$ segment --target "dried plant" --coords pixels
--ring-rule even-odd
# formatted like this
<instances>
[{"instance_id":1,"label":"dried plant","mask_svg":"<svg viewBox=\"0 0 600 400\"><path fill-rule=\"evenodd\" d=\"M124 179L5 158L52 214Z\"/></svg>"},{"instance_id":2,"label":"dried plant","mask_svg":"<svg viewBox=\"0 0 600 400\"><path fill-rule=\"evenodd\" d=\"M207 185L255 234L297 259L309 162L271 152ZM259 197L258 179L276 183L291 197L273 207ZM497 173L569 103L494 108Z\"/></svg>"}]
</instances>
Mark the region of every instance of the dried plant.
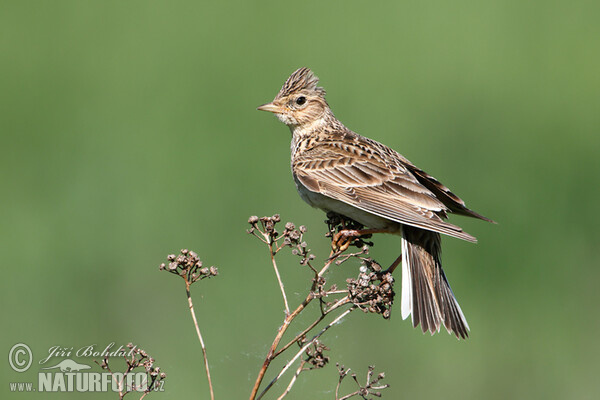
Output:
<instances>
[{"instance_id":1,"label":"dried plant","mask_svg":"<svg viewBox=\"0 0 600 400\"><path fill-rule=\"evenodd\" d=\"M389 319L391 314L391 308L395 294L393 290L393 285L394 279L391 273L382 270L381 266L376 262L369 258L365 258L361 267L359 275L357 279L347 279L348 288L350 299L353 303L365 312L369 312L381 314L384 319Z\"/></svg>"},{"instance_id":2,"label":"dried plant","mask_svg":"<svg viewBox=\"0 0 600 400\"><path fill-rule=\"evenodd\" d=\"M331 238L332 250L323 263L318 262L304 239L306 228L287 222L280 231L281 216L277 214L270 217L251 216L248 221L250 227L247 232L257 238L267 247L270 259L282 297L284 310L283 321L272 342L251 391L250 400L262 399L294 364L299 364L278 400L282 399L290 392L301 373L326 367L330 359L325 353L329 348L320 341L323 334L336 325L353 311L358 310L382 315L384 319L389 319L394 297L394 280L391 274L367 255L373 243L366 240L369 236L355 238L347 234L348 230L359 230L363 227L354 221L348 220L335 214L328 214L326 237ZM196 253L183 249L180 255L168 255L168 264L162 263L159 268L184 278L189 306L203 353L205 367L212 399L215 400L205 347L195 314L190 293L190 284L217 275L217 268L204 268ZM277 255L286 250L299 258L299 264L307 269L310 277L307 283L308 290L302 301L294 308L290 306L277 261ZM359 259L361 266L357 277L346 281L346 289L339 289L337 284L327 284L328 272L332 265L340 265L350 259ZM356 396L380 396L379 390L388 387L377 383L383 378L383 373L374 378L371 366L365 384L355 392L340 398L337 394L348 369L342 377L342 371L336 390L336 400L341 400ZM311 303L318 306L319 316L306 326L297 328L298 333L282 342L290 326ZM263 380L272 362L285 352L288 360L282 368L260 392ZM351 247L358 248L355 252L346 251ZM397 260L390 268L396 268Z\"/></svg>"},{"instance_id":3,"label":"dried plant","mask_svg":"<svg viewBox=\"0 0 600 400\"><path fill-rule=\"evenodd\" d=\"M360 224L335 214L329 214L326 222L329 228L326 236L332 239L332 250L323 265L317 268L314 264L316 257L311 252L303 238L306 231L304 225L297 228L291 222L286 223L281 234L277 229L277 224L281 222L281 217L277 214L270 217L250 217L248 221L251 227L247 232L256 237L267 246L283 299L285 311L284 319L270 347L251 392L250 400L261 399L296 361L305 353L306 358L302 358L296 371L285 390L278 400L287 395L296 381L299 374L310 369L322 368L330 360L321 354L326 348L318 339L351 312L357 309L380 314L385 318L389 318L394 296L392 274L382 270L378 263L366 256L372 243L364 240L368 237L352 238L344 237L345 231L361 229ZM275 257L285 248L292 248L292 254L300 256L300 264L307 267L311 272L312 276L310 287L304 300L294 309L290 310L284 286ZM339 265L352 258L359 258L362 264L357 279L347 279L347 289L338 291L337 285L332 285L327 288L327 272L332 265ZM291 324L309 305L313 300L318 300L320 316L284 345L280 346L281 341ZM301 347L261 392L259 390L267 370L273 360L291 347L296 343ZM330 315L336 315L331 322L325 325L308 340L306 336ZM344 253L351 246L357 247L361 251Z\"/></svg>"},{"instance_id":4,"label":"dried plant","mask_svg":"<svg viewBox=\"0 0 600 400\"><path fill-rule=\"evenodd\" d=\"M380 373L374 377L374 366L369 366L367 373L365 385L360 384L355 373L350 374L350 375L358 387L357 390L349 394L339 397L339 390L344 379L348 376L350 369L346 369L343 365L336 364L339 374L339 380L336 388L335 399L338 400L345 400L357 396L359 396L366 400L371 400L374 398L369 396L381 398L382 396L380 391L389 387L389 384L380 384L379 382L385 378L385 373Z\"/></svg>"},{"instance_id":5,"label":"dried plant","mask_svg":"<svg viewBox=\"0 0 600 400\"><path fill-rule=\"evenodd\" d=\"M196 253L183 248L178 256L172 254L167 256L168 265L164 263L160 264L159 269L167 271L184 278L186 294L190 311L199 341L201 345L205 369L208 381L211 400L214 400L214 392L207 356L206 348L198 323L194 309L190 291L190 286L194 283L204 279L213 277L218 275L218 270L213 266L204 268L202 262Z\"/></svg>"},{"instance_id":6,"label":"dried plant","mask_svg":"<svg viewBox=\"0 0 600 400\"><path fill-rule=\"evenodd\" d=\"M142 393L140 399L143 399L150 392L161 389L163 379L166 379L166 374L160 371L160 367L154 367L155 360L144 351L130 343L126 346L131 350L123 356L126 366L125 372L114 372L110 365L110 355L106 354L101 362L94 360L102 369L106 370L110 373L114 383L118 386L119 399L123 399L127 394L135 392ZM146 373L146 381L137 388L131 375L137 368L143 368Z\"/></svg>"}]
</instances>

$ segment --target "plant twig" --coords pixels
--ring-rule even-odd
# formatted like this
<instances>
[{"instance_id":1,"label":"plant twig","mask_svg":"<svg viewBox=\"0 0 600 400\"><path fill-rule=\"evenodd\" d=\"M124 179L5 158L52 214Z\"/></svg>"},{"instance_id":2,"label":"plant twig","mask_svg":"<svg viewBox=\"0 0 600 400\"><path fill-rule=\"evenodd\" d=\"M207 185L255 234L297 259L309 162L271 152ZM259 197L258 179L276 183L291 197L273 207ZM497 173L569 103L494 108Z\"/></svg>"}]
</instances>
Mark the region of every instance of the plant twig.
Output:
<instances>
[{"instance_id":1,"label":"plant twig","mask_svg":"<svg viewBox=\"0 0 600 400\"><path fill-rule=\"evenodd\" d=\"M206 347L200 330L194 309L190 290L190 286L195 282L218 275L218 270L213 266L209 268L202 266L202 262L196 253L183 248L180 255L176 255L172 254L167 256L168 264L162 263L159 267L160 270L164 270L180 277L184 279L188 304L192 318L201 347L203 355L204 364L208 381L211 400L214 400L214 392L207 357Z\"/></svg>"},{"instance_id":2,"label":"plant twig","mask_svg":"<svg viewBox=\"0 0 600 400\"><path fill-rule=\"evenodd\" d=\"M326 326L301 348L291 360L284 366L280 372L267 386L256 399L260 400L262 397L277 381L301 355L310 345L330 328L340 321L344 317L357 308L357 306L353 306L341 314L332 321Z\"/></svg>"},{"instance_id":3,"label":"plant twig","mask_svg":"<svg viewBox=\"0 0 600 400\"><path fill-rule=\"evenodd\" d=\"M250 400L255 400L259 387L263 379L267 369L274 357L275 351L287 329L296 316L315 298L314 293L318 283L318 279L315 279L310 292L303 302L291 313L287 315L276 336L271 346L260 371L250 396ZM320 278L332 264L332 263L335 258L330 258L319 273L317 278Z\"/></svg>"},{"instance_id":4,"label":"plant twig","mask_svg":"<svg viewBox=\"0 0 600 400\"><path fill-rule=\"evenodd\" d=\"M206 348L203 339L197 320L193 306L190 290L190 283L186 280L186 295L187 295L190 312L193 320L197 335L201 345L206 373L208 381L211 398L211 400L214 400L214 392L208 363L207 356Z\"/></svg>"},{"instance_id":5,"label":"plant twig","mask_svg":"<svg viewBox=\"0 0 600 400\"><path fill-rule=\"evenodd\" d=\"M380 381L385 378L385 373L381 372L374 377L374 366L368 366L366 381L364 385L360 384L355 373L352 373L351 376L358 387L356 391L339 398L339 391L342 382L350 372L350 368L347 369L343 366L337 365L339 377L335 392L335 400L346 400L356 396L360 396L364 399L367 399L367 396L372 395L376 397L381 397L381 393L378 391L388 388L390 384L380 384Z\"/></svg>"},{"instance_id":6,"label":"plant twig","mask_svg":"<svg viewBox=\"0 0 600 400\"><path fill-rule=\"evenodd\" d=\"M273 246L272 242L268 236L266 236L265 239L268 240L268 245L271 261L277 278L282 295L284 302L286 315L289 315L290 311L283 283L281 279L280 275L275 258L275 254L273 250Z\"/></svg>"},{"instance_id":7,"label":"plant twig","mask_svg":"<svg viewBox=\"0 0 600 400\"><path fill-rule=\"evenodd\" d=\"M327 347L317 342L318 338L352 311L359 308L364 311L382 314L385 318L389 318L389 309L393 300L392 278L381 273L381 267L372 260L364 257L372 243L357 239L351 244L361 249L360 252L346 254L342 251L332 251L320 268L315 268L310 262L315 259L303 237L307 229L303 226L296 228L292 222L285 223L285 228L281 234L277 230L275 225L281 221L280 215L276 214L271 217L250 217L248 221L251 226L248 232L267 245L272 263L284 301L286 315L268 351L250 394L250 400L260 400L298 359L306 351L309 358L301 361L299 367L279 399L287 395L296 381L306 362L311 362L317 369L327 364L321 350L318 357L306 350L312 345L321 349ZM313 274L312 285L305 299L291 313L284 286L274 257L285 247L290 247L292 254L301 257L300 264L309 267ZM338 290L335 284L329 290L325 288L327 271L334 263L339 265L352 257L358 258L363 262L358 279L347 279L348 290ZM294 319L315 299L319 299L321 315L282 347L278 347ZM300 344L301 348L266 387L259 394L259 390L268 368L274 359L290 348L295 343ZM306 335L320 324L332 312L349 303L352 303L350 308L342 312L316 334L310 341L306 342ZM334 216L328 219L329 230L328 237L335 238L335 232L346 227L345 222ZM333 302L326 303L324 299L330 295L347 294ZM350 221L348 226L354 227L357 223Z\"/></svg>"},{"instance_id":8,"label":"plant twig","mask_svg":"<svg viewBox=\"0 0 600 400\"><path fill-rule=\"evenodd\" d=\"M282 325L279 329L266 357L262 367L257 378L250 396L250 400L255 400L260 385L268 367L273 359L273 355L276 349L284 334L295 317L311 302L313 298L312 291L307 297L291 314L287 315Z\"/></svg>"},{"instance_id":9,"label":"plant twig","mask_svg":"<svg viewBox=\"0 0 600 400\"><path fill-rule=\"evenodd\" d=\"M149 356L147 352L130 343L126 346L129 350L128 354L122 354L126 367L125 372L120 374L120 380L110 366L110 359L113 355L106 352L101 362L94 360L102 369L108 371L117 387L120 400L122 400L126 395L135 391L144 391L139 399L142 399L149 393L160 387L156 385L162 384L162 381L167 377L159 368L154 365L155 360ZM125 382L129 382L128 375L138 368L144 368L146 373L145 380L138 385L126 385Z\"/></svg>"},{"instance_id":10,"label":"plant twig","mask_svg":"<svg viewBox=\"0 0 600 400\"><path fill-rule=\"evenodd\" d=\"M317 325L330 313L336 309L350 302L348 296L346 296L337 302L327 310L321 314L322 315L318 318L310 325L290 341L273 355L273 358L277 357L280 354L286 350L295 343L297 343L299 339L305 336L309 332Z\"/></svg>"},{"instance_id":11,"label":"plant twig","mask_svg":"<svg viewBox=\"0 0 600 400\"><path fill-rule=\"evenodd\" d=\"M299 375L302 371L306 362L305 360L302 360L298 368L293 376L290 381L290 382L283 393L279 396L277 400L281 400L288 394L295 383Z\"/></svg>"}]
</instances>

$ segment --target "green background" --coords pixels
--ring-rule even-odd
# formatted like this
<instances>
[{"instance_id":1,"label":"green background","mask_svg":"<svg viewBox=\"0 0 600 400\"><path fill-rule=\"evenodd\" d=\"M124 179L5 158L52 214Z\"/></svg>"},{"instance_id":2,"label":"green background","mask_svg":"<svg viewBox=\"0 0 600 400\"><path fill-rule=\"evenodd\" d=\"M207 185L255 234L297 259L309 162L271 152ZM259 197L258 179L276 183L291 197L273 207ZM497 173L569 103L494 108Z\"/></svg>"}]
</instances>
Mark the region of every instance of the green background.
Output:
<instances>
[{"instance_id":1,"label":"green background","mask_svg":"<svg viewBox=\"0 0 600 400\"><path fill-rule=\"evenodd\" d=\"M132 342L147 350L167 374L166 392L149 398L208 398L199 347L186 304L183 282L157 268L167 255L185 247L198 251L205 264L219 267L220 277L194 286L192 291L208 351L217 399L245 399L282 318L282 302L266 249L246 233L248 216L280 213L283 220L308 225L307 240L320 261L329 253L322 213L305 205L297 195L289 171L289 131L271 115L254 110L272 99L292 70L307 65L320 77L335 115L353 130L389 145L452 188L470 207L498 221L498 226L457 216L451 220L479 238L479 245L444 238L444 268L471 326L471 339L461 342L443 332L430 338L400 319L399 297L390 321L357 312L323 336L333 362L323 370L303 374L288 399L334 399L338 361L363 375L370 363L388 375L384 399L457 399L593 399L599 394L600 267L598 222L600 155L600 8L597 1L428 1L422 2L284 1L0 1L0 152L2 277L0 281L2 366L0 398L10 397L8 382L37 381L38 362L51 346L77 347ZM296 305L307 291L310 275L287 255L279 264L291 303ZM5 360L11 345L26 342L35 354L34 366L24 374L13 372ZM382 263L390 263L400 251L398 237L378 236L372 255ZM14 398L116 398L115 394L34 394ZM333 269L331 283L356 274L356 264ZM269 397L274 399L287 385L288 375ZM267 376L268 381L281 365L277 363Z\"/></svg>"}]
</instances>

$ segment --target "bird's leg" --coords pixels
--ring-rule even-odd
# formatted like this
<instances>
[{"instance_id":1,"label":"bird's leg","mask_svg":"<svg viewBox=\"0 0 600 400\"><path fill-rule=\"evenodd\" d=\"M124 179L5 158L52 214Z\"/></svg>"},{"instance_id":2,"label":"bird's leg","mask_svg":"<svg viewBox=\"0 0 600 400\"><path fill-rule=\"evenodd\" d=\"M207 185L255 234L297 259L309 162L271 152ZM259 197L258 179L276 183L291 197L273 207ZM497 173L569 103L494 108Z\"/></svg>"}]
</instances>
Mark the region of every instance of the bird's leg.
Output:
<instances>
[{"instance_id":1,"label":"bird's leg","mask_svg":"<svg viewBox=\"0 0 600 400\"><path fill-rule=\"evenodd\" d=\"M375 233L385 233L390 231L383 229L342 229L337 233L333 236L332 243L332 247L334 251L338 252L342 252L346 250L352 243L356 239L363 236L368 235Z\"/></svg>"}]
</instances>

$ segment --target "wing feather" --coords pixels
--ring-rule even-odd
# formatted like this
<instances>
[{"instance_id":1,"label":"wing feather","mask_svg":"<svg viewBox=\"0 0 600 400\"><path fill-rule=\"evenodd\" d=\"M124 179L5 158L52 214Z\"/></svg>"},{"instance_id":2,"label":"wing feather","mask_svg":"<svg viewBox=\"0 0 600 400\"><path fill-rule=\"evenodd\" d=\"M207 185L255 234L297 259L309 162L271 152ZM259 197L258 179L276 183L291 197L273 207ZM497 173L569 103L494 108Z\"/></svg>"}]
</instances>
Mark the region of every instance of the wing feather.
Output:
<instances>
[{"instance_id":1,"label":"wing feather","mask_svg":"<svg viewBox=\"0 0 600 400\"><path fill-rule=\"evenodd\" d=\"M423 176L418 176L403 163L404 158L392 150L376 142L363 143L366 139L358 136L352 141L341 139L329 139L298 152L294 156L292 168L298 180L309 189L362 210L390 220L474 242L477 240L457 226L444 221L447 212L462 207L466 208L458 197L452 198L454 207L448 207L447 201L451 192L436 181L440 186L433 185L430 181L423 183ZM445 190L443 199L438 198L442 186Z\"/></svg>"}]
</instances>

